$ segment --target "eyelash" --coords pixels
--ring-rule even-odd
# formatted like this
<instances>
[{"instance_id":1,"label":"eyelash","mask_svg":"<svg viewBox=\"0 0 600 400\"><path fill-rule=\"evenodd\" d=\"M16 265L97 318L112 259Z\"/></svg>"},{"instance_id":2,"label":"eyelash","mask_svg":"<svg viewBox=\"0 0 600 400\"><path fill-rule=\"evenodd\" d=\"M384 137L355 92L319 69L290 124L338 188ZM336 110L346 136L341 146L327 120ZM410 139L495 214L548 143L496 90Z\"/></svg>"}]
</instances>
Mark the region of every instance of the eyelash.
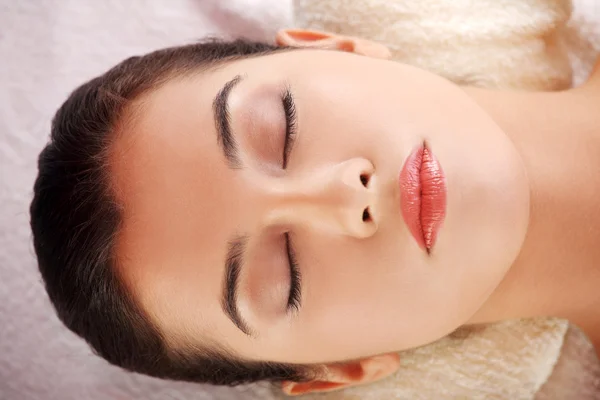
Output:
<instances>
[{"instance_id":1,"label":"eyelash","mask_svg":"<svg viewBox=\"0 0 600 400\"><path fill-rule=\"evenodd\" d=\"M294 99L290 88L286 87L281 96L281 99L286 121L286 126L282 168L285 170L287 167L290 154L295 141L297 130L297 114ZM287 307L287 311L298 311L301 300L301 278L299 268L296 259L294 248L289 233L285 233L285 241L286 251L288 259L290 272L290 290L288 298Z\"/></svg>"},{"instance_id":2,"label":"eyelash","mask_svg":"<svg viewBox=\"0 0 600 400\"><path fill-rule=\"evenodd\" d=\"M286 125L285 140L283 152L283 169L287 169L288 160L296 137L297 127L297 117L294 99L291 91L289 87L286 87L282 94L281 98L286 120Z\"/></svg>"},{"instance_id":3,"label":"eyelash","mask_svg":"<svg viewBox=\"0 0 600 400\"><path fill-rule=\"evenodd\" d=\"M301 292L300 288L301 280L300 272L298 266L289 233L285 233L285 240L286 250L289 262L290 270L290 289L287 306L287 311L298 311L300 306L301 298Z\"/></svg>"}]
</instances>

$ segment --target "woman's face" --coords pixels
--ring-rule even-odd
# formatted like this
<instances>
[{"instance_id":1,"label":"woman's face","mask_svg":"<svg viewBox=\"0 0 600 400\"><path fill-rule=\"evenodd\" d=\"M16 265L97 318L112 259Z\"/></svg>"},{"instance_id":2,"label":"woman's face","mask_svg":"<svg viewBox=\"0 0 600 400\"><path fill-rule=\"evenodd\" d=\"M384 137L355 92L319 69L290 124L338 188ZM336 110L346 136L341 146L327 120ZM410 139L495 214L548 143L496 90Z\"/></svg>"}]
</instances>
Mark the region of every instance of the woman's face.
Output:
<instances>
[{"instance_id":1,"label":"woman's face","mask_svg":"<svg viewBox=\"0 0 600 400\"><path fill-rule=\"evenodd\" d=\"M344 360L419 346L438 339L468 321L494 291L520 250L528 223L528 184L518 153L502 131L459 87L427 72L397 63L331 51L301 50L241 60L186 78L173 80L143 98L115 142L112 164L115 190L124 207L124 222L118 241L119 269L133 295L174 345L219 346L243 358L296 363L317 363ZM399 180L407 159L425 143L430 154L424 158L439 162L445 194L438 203L445 213L433 247L426 249L415 238L400 205L409 202ZM425 225L426 216L418 214L428 201L425 181L409 189L422 203L411 203L417 218Z\"/></svg>"}]
</instances>

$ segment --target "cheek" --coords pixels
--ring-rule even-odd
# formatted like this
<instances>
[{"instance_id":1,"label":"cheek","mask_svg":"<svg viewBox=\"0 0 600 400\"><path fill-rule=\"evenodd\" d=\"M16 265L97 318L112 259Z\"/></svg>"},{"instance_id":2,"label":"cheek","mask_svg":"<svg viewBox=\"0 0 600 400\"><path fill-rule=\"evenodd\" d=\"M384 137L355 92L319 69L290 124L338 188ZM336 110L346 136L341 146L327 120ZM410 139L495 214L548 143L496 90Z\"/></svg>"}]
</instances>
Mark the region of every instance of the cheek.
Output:
<instances>
[{"instance_id":1,"label":"cheek","mask_svg":"<svg viewBox=\"0 0 600 400\"><path fill-rule=\"evenodd\" d=\"M298 95L297 110L298 108L299 130L298 142L293 155L309 163L333 162L354 157L366 157L375 162L382 161L382 157L389 152L388 148L400 148L399 135L402 129L391 121L392 114L387 104L379 104L384 100L371 88L365 87L365 84L344 82L334 79L330 80L317 80L304 86Z\"/></svg>"},{"instance_id":2,"label":"cheek","mask_svg":"<svg viewBox=\"0 0 600 400\"><path fill-rule=\"evenodd\" d=\"M332 359L360 357L395 350L401 350L421 345L444 336L462 323L454 311L456 307L453 289L439 280L424 259L411 250L395 243L396 237L390 235L370 242L358 244L350 240L320 237L301 246L311 246L310 254L300 260L303 269L306 294L297 326L302 328L292 333L297 336L294 346L301 346L308 341L312 347L304 349L308 354L323 356L327 355ZM320 347L317 352L313 346Z\"/></svg>"}]
</instances>

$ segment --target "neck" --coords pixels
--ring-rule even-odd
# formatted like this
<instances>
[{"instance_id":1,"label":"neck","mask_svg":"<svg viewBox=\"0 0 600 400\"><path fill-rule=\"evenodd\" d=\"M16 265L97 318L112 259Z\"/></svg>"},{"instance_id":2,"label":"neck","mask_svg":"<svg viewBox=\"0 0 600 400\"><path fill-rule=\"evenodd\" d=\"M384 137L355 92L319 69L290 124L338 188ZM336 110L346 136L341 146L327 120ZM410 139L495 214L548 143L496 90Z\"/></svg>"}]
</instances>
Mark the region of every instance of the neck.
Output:
<instances>
[{"instance_id":1,"label":"neck","mask_svg":"<svg viewBox=\"0 0 600 400\"><path fill-rule=\"evenodd\" d=\"M507 319L551 316L565 318L578 325L598 340L600 335L600 118L598 111L600 96L597 88L582 87L571 91L548 93L500 92L475 89L465 89L496 121L511 139L521 155L527 169L531 191L530 223L527 236L518 257L497 289L469 323L488 323Z\"/></svg>"}]
</instances>

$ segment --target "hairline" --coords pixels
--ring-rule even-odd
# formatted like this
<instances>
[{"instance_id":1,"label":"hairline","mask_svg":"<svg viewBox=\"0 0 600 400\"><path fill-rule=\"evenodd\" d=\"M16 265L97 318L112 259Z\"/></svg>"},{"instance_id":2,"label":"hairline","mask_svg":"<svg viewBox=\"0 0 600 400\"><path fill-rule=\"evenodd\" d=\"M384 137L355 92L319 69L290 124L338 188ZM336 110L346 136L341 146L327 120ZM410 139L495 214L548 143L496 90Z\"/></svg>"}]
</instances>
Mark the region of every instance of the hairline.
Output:
<instances>
[{"instance_id":1,"label":"hairline","mask_svg":"<svg viewBox=\"0 0 600 400\"><path fill-rule=\"evenodd\" d=\"M126 297L126 301L142 318L161 339L168 357L181 351L192 351L196 354L207 355L215 352L235 360L245 361L228 346L218 343L212 338L203 336L202 340L209 343L201 346L189 340L189 335L177 335L164 329L159 322L158 316L146 308L139 299L139 293L126 277L123 271L126 267L122 256L118 250L122 241L120 239L126 218L126 202L119 190L114 178L114 157L118 147L115 143L122 141L128 131L130 133L143 116L143 112L148 106L149 97L171 83L182 81L218 71L238 61L270 56L294 51L307 50L303 48L285 47L281 47L269 51L246 55L235 55L208 62L206 64L187 69L174 69L165 73L152 87L135 94L132 99L123 99L124 103L114 122L114 126L108 134L108 144L103 164L105 190L107 197L117 213L117 222L111 239L108 245L108 267L115 280L121 295Z\"/></svg>"}]
</instances>

